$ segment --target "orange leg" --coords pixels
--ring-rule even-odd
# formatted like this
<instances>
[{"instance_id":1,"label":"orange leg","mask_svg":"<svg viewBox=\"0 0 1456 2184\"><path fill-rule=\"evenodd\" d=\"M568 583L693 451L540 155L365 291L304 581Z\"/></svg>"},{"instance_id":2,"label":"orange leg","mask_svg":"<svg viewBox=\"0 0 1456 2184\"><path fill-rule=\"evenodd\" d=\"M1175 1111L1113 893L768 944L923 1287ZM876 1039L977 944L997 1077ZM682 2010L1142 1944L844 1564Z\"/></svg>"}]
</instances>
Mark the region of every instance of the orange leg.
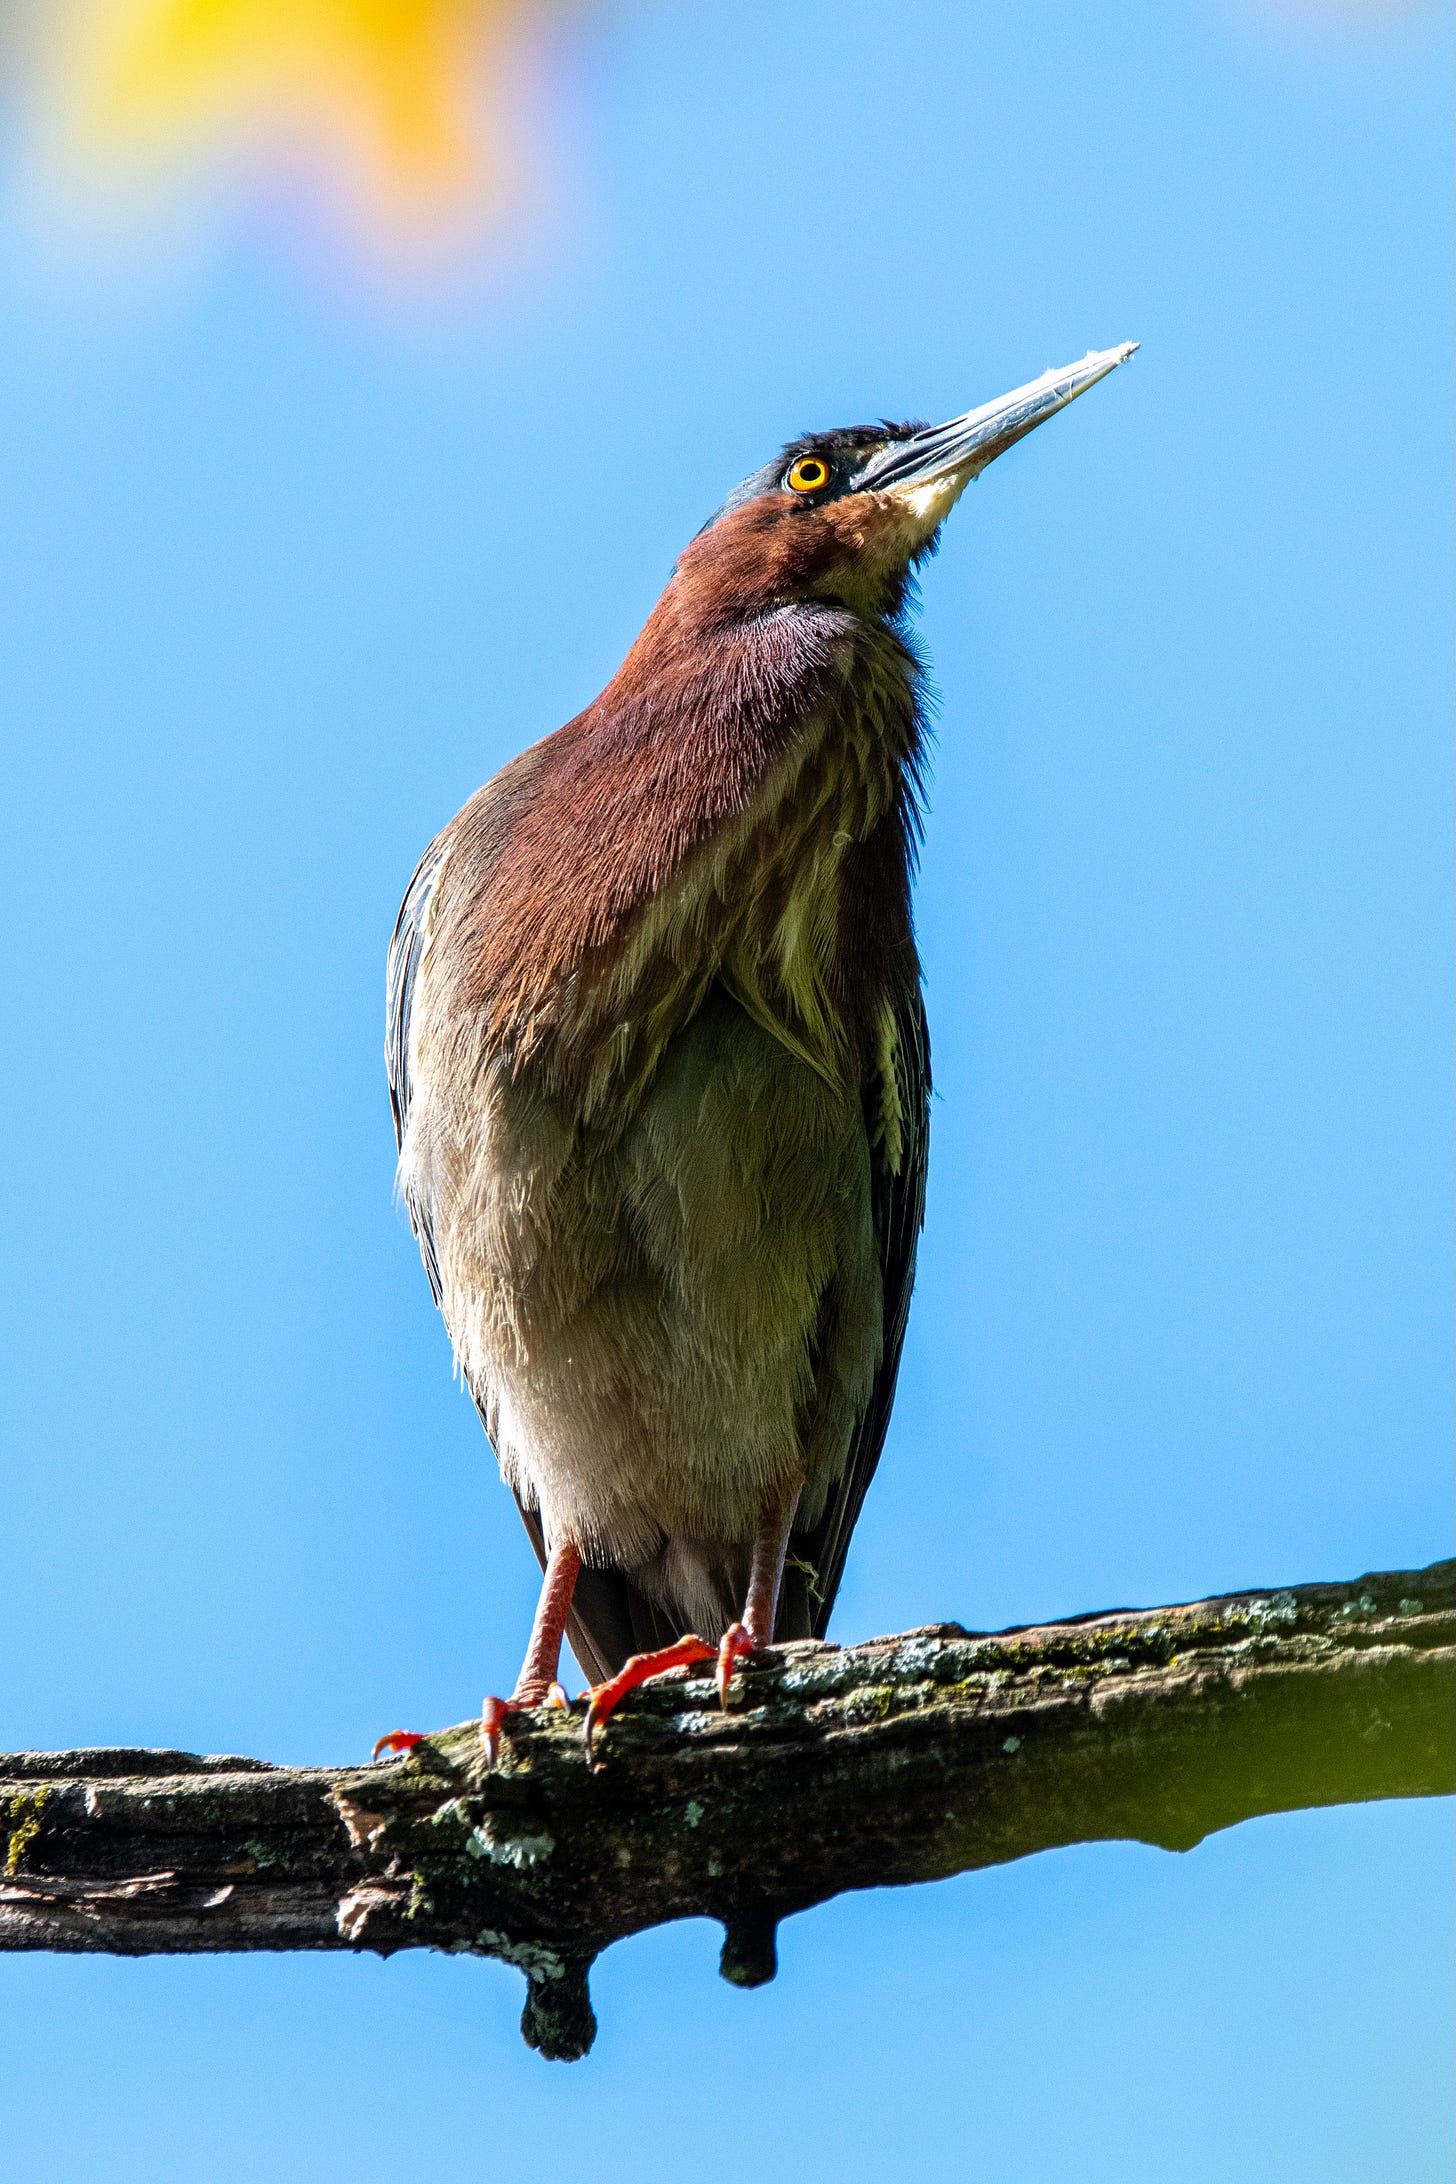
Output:
<instances>
[{"instance_id":1,"label":"orange leg","mask_svg":"<svg viewBox=\"0 0 1456 2184\"><path fill-rule=\"evenodd\" d=\"M494 1767L498 1756L501 1726L508 1714L548 1702L566 1705L565 1695L556 1679L562 1641L582 1560L581 1550L570 1542L551 1546L527 1651L511 1700L488 1697L482 1705L482 1736L486 1765Z\"/></svg>"},{"instance_id":2,"label":"orange leg","mask_svg":"<svg viewBox=\"0 0 1456 2184\"><path fill-rule=\"evenodd\" d=\"M730 1625L716 1650L697 1635L688 1634L671 1646L630 1658L615 1677L591 1690L586 1723L586 1740L589 1750L592 1738L630 1691L647 1681L679 1667L692 1665L717 1656L716 1680L721 1703L726 1706L736 1661L771 1643L787 1546L798 1496L783 1507L773 1509L764 1517L754 1541L743 1619Z\"/></svg>"},{"instance_id":3,"label":"orange leg","mask_svg":"<svg viewBox=\"0 0 1456 2184\"><path fill-rule=\"evenodd\" d=\"M545 1703L567 1705L565 1693L556 1678L561 1645L582 1560L580 1549L568 1542L554 1545L550 1551L526 1656L511 1700L488 1696L482 1704L482 1738L487 1766L494 1766L498 1757L501 1728L508 1714ZM373 1749L375 1759L384 1751L409 1753L423 1740L419 1734L397 1731L380 1739Z\"/></svg>"},{"instance_id":4,"label":"orange leg","mask_svg":"<svg viewBox=\"0 0 1456 2184\"><path fill-rule=\"evenodd\" d=\"M788 1503L765 1514L754 1541L743 1619L730 1625L720 1644L716 1677L721 1704L726 1708L735 1662L772 1643L786 1552L797 1502L797 1494Z\"/></svg>"}]
</instances>

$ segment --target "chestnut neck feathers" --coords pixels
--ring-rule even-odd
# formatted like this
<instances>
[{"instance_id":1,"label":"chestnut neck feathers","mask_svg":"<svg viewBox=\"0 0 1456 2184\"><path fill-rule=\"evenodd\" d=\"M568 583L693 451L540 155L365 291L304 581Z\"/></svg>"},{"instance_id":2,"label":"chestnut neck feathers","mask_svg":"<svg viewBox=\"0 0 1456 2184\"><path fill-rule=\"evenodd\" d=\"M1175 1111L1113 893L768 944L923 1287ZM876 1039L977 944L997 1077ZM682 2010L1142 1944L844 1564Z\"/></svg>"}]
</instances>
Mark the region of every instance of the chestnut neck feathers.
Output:
<instances>
[{"instance_id":1,"label":"chestnut neck feathers","mask_svg":"<svg viewBox=\"0 0 1456 2184\"><path fill-rule=\"evenodd\" d=\"M445 974L495 1047L605 1119L648 1081L663 1046L717 979L814 1067L844 1085L865 1081L885 1010L910 995L918 977L909 910L921 744L919 665L900 626L904 559L887 553L883 578L875 574L876 501L806 514L776 494L730 511L692 543L616 678L583 714L512 763L455 821L440 884Z\"/></svg>"}]
</instances>

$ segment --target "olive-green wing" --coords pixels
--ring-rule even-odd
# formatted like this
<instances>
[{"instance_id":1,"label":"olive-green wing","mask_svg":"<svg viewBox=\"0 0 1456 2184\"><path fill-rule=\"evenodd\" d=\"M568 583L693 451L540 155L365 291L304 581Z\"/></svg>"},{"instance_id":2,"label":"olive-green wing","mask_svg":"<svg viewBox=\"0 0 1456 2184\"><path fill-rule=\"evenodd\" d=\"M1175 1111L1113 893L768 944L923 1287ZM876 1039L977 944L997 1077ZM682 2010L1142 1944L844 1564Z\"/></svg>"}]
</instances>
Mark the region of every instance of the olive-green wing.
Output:
<instances>
[{"instance_id":1,"label":"olive-green wing","mask_svg":"<svg viewBox=\"0 0 1456 2184\"><path fill-rule=\"evenodd\" d=\"M898 1163L891 1165L889 1146L872 1131L872 1209L882 1271L884 1326L882 1355L870 1399L854 1433L845 1470L831 1492L821 1519L812 1529L792 1535L777 1628L778 1637L824 1636L841 1579L851 1535L881 1454L889 1422L913 1288L918 1240L924 1217L931 1081L928 1030L919 987L897 1012L898 1079L901 1125Z\"/></svg>"}]
</instances>

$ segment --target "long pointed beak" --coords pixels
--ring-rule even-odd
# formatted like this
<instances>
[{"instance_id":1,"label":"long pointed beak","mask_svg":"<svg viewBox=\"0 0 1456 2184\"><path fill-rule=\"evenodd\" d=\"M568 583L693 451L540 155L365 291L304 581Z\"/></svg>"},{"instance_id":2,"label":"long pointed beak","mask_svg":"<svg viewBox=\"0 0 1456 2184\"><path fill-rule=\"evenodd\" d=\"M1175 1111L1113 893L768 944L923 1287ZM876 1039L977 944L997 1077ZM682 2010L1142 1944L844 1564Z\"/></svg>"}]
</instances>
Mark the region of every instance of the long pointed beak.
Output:
<instances>
[{"instance_id":1,"label":"long pointed beak","mask_svg":"<svg viewBox=\"0 0 1456 2184\"><path fill-rule=\"evenodd\" d=\"M1000 398L941 425L925 429L907 440L896 441L871 458L854 483L854 490L895 491L939 485L942 491L934 496L942 516L963 487L1016 442L1127 360L1140 345L1133 341L1102 352L1090 352L1080 363L1045 372L1041 377Z\"/></svg>"}]
</instances>

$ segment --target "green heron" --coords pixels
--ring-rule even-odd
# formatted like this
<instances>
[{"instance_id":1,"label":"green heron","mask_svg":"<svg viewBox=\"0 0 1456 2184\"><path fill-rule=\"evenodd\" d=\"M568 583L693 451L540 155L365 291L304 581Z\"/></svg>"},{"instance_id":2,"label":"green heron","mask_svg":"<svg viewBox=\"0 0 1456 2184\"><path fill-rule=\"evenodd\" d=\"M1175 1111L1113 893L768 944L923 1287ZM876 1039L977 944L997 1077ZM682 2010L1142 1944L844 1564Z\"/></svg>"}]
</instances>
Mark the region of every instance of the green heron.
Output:
<instances>
[{"instance_id":1,"label":"green heron","mask_svg":"<svg viewBox=\"0 0 1456 2184\"><path fill-rule=\"evenodd\" d=\"M490 1760L509 1712L554 1698L563 1634L593 1679L587 1735L646 1677L716 1655L724 1697L737 1659L775 1641L822 1635L888 1427L925 1196L930 1065L911 907L922 767L922 668L905 626L910 577L966 484L1000 454L1130 356L1131 343L1086 358L941 426L881 424L805 436L737 488L691 543L617 676L581 715L507 764L433 841L409 885L389 951L387 1059L404 1197L451 1343L545 1574L515 1696L484 1702ZM409 1749L418 1739L397 1731L378 1748Z\"/></svg>"}]
</instances>

